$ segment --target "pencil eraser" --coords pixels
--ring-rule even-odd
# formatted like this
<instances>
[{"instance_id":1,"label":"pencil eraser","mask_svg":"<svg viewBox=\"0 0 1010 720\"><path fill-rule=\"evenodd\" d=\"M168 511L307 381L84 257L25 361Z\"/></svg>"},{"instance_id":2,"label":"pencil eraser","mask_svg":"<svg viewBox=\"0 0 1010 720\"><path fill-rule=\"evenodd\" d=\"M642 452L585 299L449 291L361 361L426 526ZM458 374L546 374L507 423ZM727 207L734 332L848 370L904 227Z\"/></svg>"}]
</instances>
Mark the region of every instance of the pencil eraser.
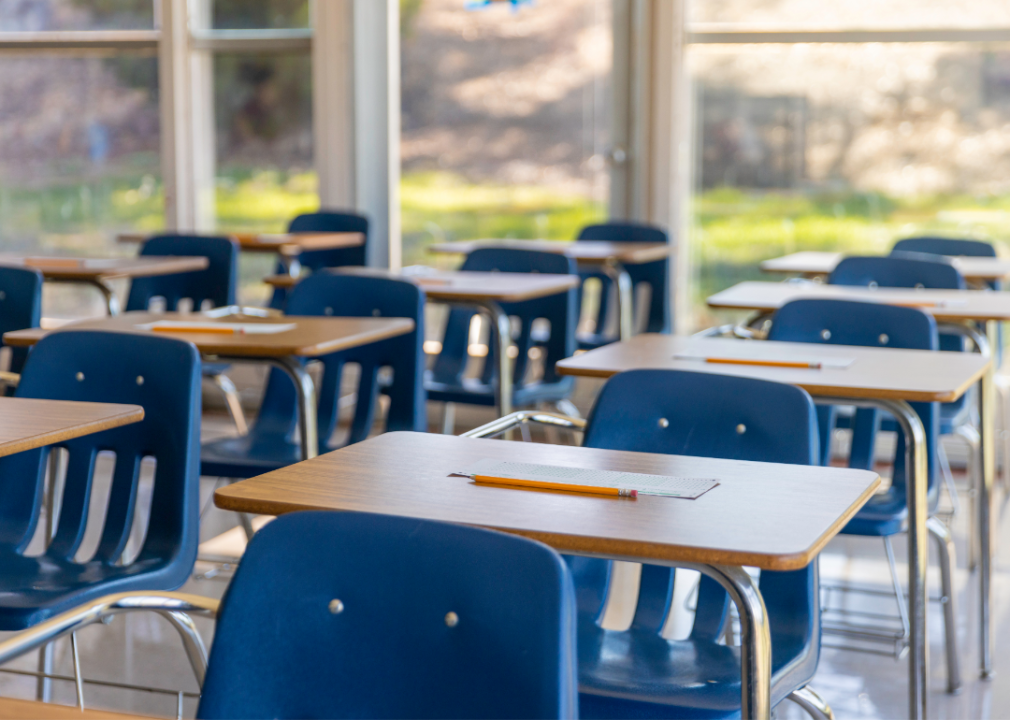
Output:
<instances>
[{"instance_id":1,"label":"pencil eraser","mask_svg":"<svg viewBox=\"0 0 1010 720\"><path fill-rule=\"evenodd\" d=\"M629 494L631 498L637 498L638 494L638 490L632 489Z\"/></svg>"}]
</instances>

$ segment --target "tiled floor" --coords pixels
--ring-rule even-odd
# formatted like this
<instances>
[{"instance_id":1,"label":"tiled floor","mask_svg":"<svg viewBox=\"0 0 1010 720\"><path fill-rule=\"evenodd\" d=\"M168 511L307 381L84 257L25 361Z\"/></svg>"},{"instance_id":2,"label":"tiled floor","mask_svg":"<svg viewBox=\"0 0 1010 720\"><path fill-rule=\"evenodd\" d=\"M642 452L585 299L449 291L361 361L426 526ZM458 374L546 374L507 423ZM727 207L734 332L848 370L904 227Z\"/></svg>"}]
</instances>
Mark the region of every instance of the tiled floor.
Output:
<instances>
[{"instance_id":1,"label":"tiled floor","mask_svg":"<svg viewBox=\"0 0 1010 720\"><path fill-rule=\"evenodd\" d=\"M1004 553L996 556L994 617L996 624L995 667L999 677L993 681L978 680L977 575L965 571L965 519L963 511L954 521L959 557L956 580L964 687L956 697L946 694L941 610L937 603L930 603L930 718L1010 718L1010 685L998 679L1010 672L1010 561ZM84 677L196 692L197 688L176 633L162 618L141 614L117 618L111 625L91 627L80 634ZM907 716L907 663L890 657L826 648L822 652L819 672L812 685L832 706L838 718L897 718ZM821 558L823 582L856 582L886 591L891 586L881 541L864 538L840 538L832 542ZM174 695L144 693L89 685L84 689L88 706L165 716L175 715L177 699ZM216 482L205 477L201 489L206 508L203 516L202 537L208 539L236 525L235 515L215 509L210 500ZM34 697L35 679L0 674L0 696ZM226 584L218 579L191 580L182 590L219 598ZM459 410L457 432L492 418L488 410L467 411ZM204 419L205 439L230 431L224 416L210 415ZM76 700L72 683L58 682L54 686L53 701L71 704ZM70 674L69 642L58 644L57 671ZM578 398L580 407L587 407L598 383L580 383ZM801 710L785 702L778 710L778 718L804 718ZM885 597L869 601L883 612L893 612L894 602ZM213 622L197 619L209 646L213 636ZM904 574L904 543L900 538L894 544L900 570ZM997 548L1010 547L1010 526L1001 529ZM930 573L932 594L938 594L938 573L934 563ZM10 665L34 671L34 656ZM184 716L194 716L195 699L184 700ZM624 604L608 621L620 623ZM441 422L438 408L432 407L432 422Z\"/></svg>"}]
</instances>

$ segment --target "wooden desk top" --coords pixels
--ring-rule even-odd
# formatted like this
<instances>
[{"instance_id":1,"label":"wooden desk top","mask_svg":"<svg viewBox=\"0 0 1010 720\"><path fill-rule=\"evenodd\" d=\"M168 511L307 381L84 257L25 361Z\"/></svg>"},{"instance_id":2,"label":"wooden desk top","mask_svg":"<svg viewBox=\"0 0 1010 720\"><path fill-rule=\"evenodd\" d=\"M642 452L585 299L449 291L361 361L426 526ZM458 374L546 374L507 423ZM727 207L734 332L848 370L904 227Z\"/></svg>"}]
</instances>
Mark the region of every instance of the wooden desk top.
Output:
<instances>
[{"instance_id":1,"label":"wooden desk top","mask_svg":"<svg viewBox=\"0 0 1010 720\"><path fill-rule=\"evenodd\" d=\"M76 707L72 706L9 698L0 698L0 720L66 720L70 719L89 720L100 720L104 718L110 720L127 720L131 718L143 718L150 720L149 716L130 715L96 709L86 709L82 711Z\"/></svg>"},{"instance_id":2,"label":"wooden desk top","mask_svg":"<svg viewBox=\"0 0 1010 720\"><path fill-rule=\"evenodd\" d=\"M364 233L351 232L261 233L239 232L237 233L221 233L237 240L241 250L252 252L278 253L285 256L294 257L306 250L324 250L357 247L365 243ZM143 243L152 236L146 234L126 233L117 236L117 241L123 243Z\"/></svg>"},{"instance_id":3,"label":"wooden desk top","mask_svg":"<svg viewBox=\"0 0 1010 720\"><path fill-rule=\"evenodd\" d=\"M950 402L962 396L986 371L989 361L978 354L762 341L748 341L725 338L700 338L653 334L642 334L622 342L610 344L561 361L557 365L559 374L598 377L607 377L631 369L672 369L756 378L786 383L804 388L812 395L875 399ZM820 369L708 363L700 359L681 359L674 356L682 354L704 357L779 360L794 358L836 358L853 359L852 364L844 368L825 367Z\"/></svg>"},{"instance_id":4,"label":"wooden desk top","mask_svg":"<svg viewBox=\"0 0 1010 720\"><path fill-rule=\"evenodd\" d=\"M85 258L29 256L9 254L0 254L0 266L27 267L40 271L46 279L82 281L104 279L129 278L175 274L202 270L208 267L209 262L206 257L172 256L157 256L126 258Z\"/></svg>"},{"instance_id":5,"label":"wooden desk top","mask_svg":"<svg viewBox=\"0 0 1010 720\"><path fill-rule=\"evenodd\" d=\"M216 490L215 503L224 509L269 514L311 509L358 511L428 519L491 528L540 540L562 551L638 560L657 560L755 566L783 571L805 567L875 491L881 481L875 473L848 469L782 465L489 440L421 433L396 432L383 434L328 454ZM721 484L695 501L643 495L633 500L561 492L535 491L476 485L466 478L447 476L485 457L580 467L719 479Z\"/></svg>"},{"instance_id":6,"label":"wooden desk top","mask_svg":"<svg viewBox=\"0 0 1010 720\"><path fill-rule=\"evenodd\" d=\"M441 302L465 302L482 301L513 302L538 298L556 294L578 286L579 278L574 275L527 273L439 271L423 275L405 275L375 268L346 268L333 268L331 272L387 277L412 281L421 286L429 300ZM300 279L287 275L273 275L263 280L274 287L292 288Z\"/></svg>"},{"instance_id":7,"label":"wooden desk top","mask_svg":"<svg viewBox=\"0 0 1010 720\"><path fill-rule=\"evenodd\" d=\"M69 330L90 329L145 333L152 332L136 327L161 320L202 322L296 324L295 328L273 334L234 334L199 332L165 332L157 334L191 341L203 354L233 357L315 357L405 334L413 331L414 321L408 318L365 318L288 316L266 317L237 315L214 317L198 314L128 312L117 316L82 320L65 325L54 331L39 329L22 330L6 333L3 337L5 344L18 347L31 346L48 333Z\"/></svg>"},{"instance_id":8,"label":"wooden desk top","mask_svg":"<svg viewBox=\"0 0 1010 720\"><path fill-rule=\"evenodd\" d=\"M120 404L45 400L21 398L0 397L0 456L9 455L113 428L139 422L144 418L144 410L140 406Z\"/></svg>"},{"instance_id":9,"label":"wooden desk top","mask_svg":"<svg viewBox=\"0 0 1010 720\"><path fill-rule=\"evenodd\" d=\"M773 311L790 301L801 298L835 299L918 306L941 321L1010 321L1010 293L972 290L926 290L854 287L803 282L752 282L740 283L708 298L707 303L711 308L763 311Z\"/></svg>"},{"instance_id":10,"label":"wooden desk top","mask_svg":"<svg viewBox=\"0 0 1010 720\"><path fill-rule=\"evenodd\" d=\"M482 239L476 240L441 243L430 246L428 250L435 253L454 254L468 254L476 249L487 247L521 249L560 254L564 254L580 262L601 264L611 260L625 264L640 264L664 259L673 253L674 245L666 243L630 243L602 241L568 241L501 239Z\"/></svg>"},{"instance_id":11,"label":"wooden desk top","mask_svg":"<svg viewBox=\"0 0 1010 720\"><path fill-rule=\"evenodd\" d=\"M795 253L760 263L761 269L767 272L782 273L795 273L811 276L829 275L846 254L835 252L818 252L808 251ZM968 281L989 281L1000 280L1010 277L1010 259L1002 258L957 256L948 258Z\"/></svg>"}]
</instances>

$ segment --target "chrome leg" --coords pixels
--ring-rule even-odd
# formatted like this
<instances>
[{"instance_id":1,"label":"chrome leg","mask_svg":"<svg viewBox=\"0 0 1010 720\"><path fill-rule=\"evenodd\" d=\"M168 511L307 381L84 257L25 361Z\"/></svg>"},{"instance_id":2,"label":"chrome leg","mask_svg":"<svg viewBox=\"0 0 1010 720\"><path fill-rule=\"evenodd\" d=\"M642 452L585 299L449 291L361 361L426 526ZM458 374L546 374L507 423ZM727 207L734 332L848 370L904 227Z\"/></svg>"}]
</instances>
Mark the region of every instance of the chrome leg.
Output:
<instances>
[{"instance_id":1,"label":"chrome leg","mask_svg":"<svg viewBox=\"0 0 1010 720\"><path fill-rule=\"evenodd\" d=\"M952 507L952 515L955 516L959 514L960 508L960 503L949 462L949 459L941 441L937 446L938 461L946 490L950 498Z\"/></svg>"},{"instance_id":2,"label":"chrome leg","mask_svg":"<svg viewBox=\"0 0 1010 720\"><path fill-rule=\"evenodd\" d=\"M47 675L52 675L54 667L54 655L55 647L53 642L50 642L39 649L38 667L38 671ZM36 700L43 702L50 702L52 693L52 680L47 677L40 677L37 679Z\"/></svg>"},{"instance_id":3,"label":"chrome leg","mask_svg":"<svg viewBox=\"0 0 1010 720\"><path fill-rule=\"evenodd\" d=\"M442 434L450 435L454 434L455 428L455 420L456 404L452 402L443 402Z\"/></svg>"},{"instance_id":4,"label":"chrome leg","mask_svg":"<svg viewBox=\"0 0 1010 720\"><path fill-rule=\"evenodd\" d=\"M493 332L497 340L498 363L499 361L498 384L496 388L496 408L500 418L512 413L513 380L512 375L512 360L509 356L509 350L512 346L510 319L503 311L498 303L490 301L478 305L490 315Z\"/></svg>"},{"instance_id":5,"label":"chrome leg","mask_svg":"<svg viewBox=\"0 0 1010 720\"><path fill-rule=\"evenodd\" d=\"M834 720L833 712L830 707L820 696L807 686L797 690L790 694L787 698L797 704L815 720Z\"/></svg>"},{"instance_id":6,"label":"chrome leg","mask_svg":"<svg viewBox=\"0 0 1010 720\"><path fill-rule=\"evenodd\" d=\"M981 442L981 464L978 489L978 525L980 572L980 654L981 678L988 678L993 675L992 658L993 641L991 615L992 530L991 526L994 459L994 369L990 366L983 377L981 390L978 394ZM986 323L986 333L992 348L997 341L997 323L990 321Z\"/></svg>"},{"instance_id":7,"label":"chrome leg","mask_svg":"<svg viewBox=\"0 0 1010 720\"><path fill-rule=\"evenodd\" d=\"M270 358L269 362L287 373L295 383L299 396L299 426L301 437L301 450L302 460L307 460L318 456L318 434L315 387L311 377L304 367L293 357Z\"/></svg>"},{"instance_id":8,"label":"chrome leg","mask_svg":"<svg viewBox=\"0 0 1010 720\"><path fill-rule=\"evenodd\" d=\"M566 398L556 402L555 406L558 412L569 417L577 418L581 418L581 415L578 409L572 401Z\"/></svg>"},{"instance_id":9,"label":"chrome leg","mask_svg":"<svg viewBox=\"0 0 1010 720\"><path fill-rule=\"evenodd\" d=\"M617 299L619 318L619 335L621 340L628 340L634 335L634 322L633 318L634 304L634 295L633 284L629 275L621 264L614 262L606 262L603 267L603 272L615 282L618 290Z\"/></svg>"},{"instance_id":10,"label":"chrome leg","mask_svg":"<svg viewBox=\"0 0 1010 720\"><path fill-rule=\"evenodd\" d=\"M255 530L252 524L249 514L241 512L237 513L239 518L240 524L246 536L247 541L252 539L253 535L255 534Z\"/></svg>"},{"instance_id":11,"label":"chrome leg","mask_svg":"<svg viewBox=\"0 0 1010 720\"><path fill-rule=\"evenodd\" d=\"M979 543L978 533L974 529L975 520L973 516L977 510L977 502L978 490L981 480L981 474L983 463L981 455L981 436L977 429L969 425L964 425L955 429L956 435L964 440L969 448L969 479L971 507L972 512L968 515L968 564L969 570L974 571L977 566Z\"/></svg>"},{"instance_id":12,"label":"chrome leg","mask_svg":"<svg viewBox=\"0 0 1010 720\"><path fill-rule=\"evenodd\" d=\"M164 611L159 613L175 627L179 634L199 686L202 687L205 678L208 661L208 654L204 643L192 619L187 613L180 611Z\"/></svg>"},{"instance_id":13,"label":"chrome leg","mask_svg":"<svg viewBox=\"0 0 1010 720\"><path fill-rule=\"evenodd\" d=\"M696 566L700 571L716 580L727 591L738 610L741 630L741 717L745 719L767 720L770 716L771 646L769 622L766 609L758 588L750 576L742 567L728 566Z\"/></svg>"},{"instance_id":14,"label":"chrome leg","mask_svg":"<svg viewBox=\"0 0 1010 720\"><path fill-rule=\"evenodd\" d=\"M955 565L955 550L953 536L949 528L934 516L927 521L928 530L936 541L941 574L942 600L944 614L945 644L948 682L947 691L955 694L961 687L961 678L958 636L957 638L955 595L952 577Z\"/></svg>"},{"instance_id":15,"label":"chrome leg","mask_svg":"<svg viewBox=\"0 0 1010 720\"><path fill-rule=\"evenodd\" d=\"M243 436L248 434L248 425L241 404L236 387L233 382L227 375L221 374L210 376L216 386L220 389L224 396L227 408L239 435Z\"/></svg>"},{"instance_id":16,"label":"chrome leg","mask_svg":"<svg viewBox=\"0 0 1010 720\"><path fill-rule=\"evenodd\" d=\"M120 306L118 298L112 288L101 278L87 281L87 282L98 289L101 293L105 302L108 315L113 316L120 314Z\"/></svg>"},{"instance_id":17,"label":"chrome leg","mask_svg":"<svg viewBox=\"0 0 1010 720\"><path fill-rule=\"evenodd\" d=\"M903 638L907 639L910 631L905 598L899 579L892 545L890 537L884 536L883 541L891 575L893 588L897 605L899 616L902 624L903 632Z\"/></svg>"},{"instance_id":18,"label":"chrome leg","mask_svg":"<svg viewBox=\"0 0 1010 720\"><path fill-rule=\"evenodd\" d=\"M83 691L83 684L81 672L79 650L76 633L71 633L71 646L74 671L74 677L77 700L77 707L82 711L85 709Z\"/></svg>"}]
</instances>

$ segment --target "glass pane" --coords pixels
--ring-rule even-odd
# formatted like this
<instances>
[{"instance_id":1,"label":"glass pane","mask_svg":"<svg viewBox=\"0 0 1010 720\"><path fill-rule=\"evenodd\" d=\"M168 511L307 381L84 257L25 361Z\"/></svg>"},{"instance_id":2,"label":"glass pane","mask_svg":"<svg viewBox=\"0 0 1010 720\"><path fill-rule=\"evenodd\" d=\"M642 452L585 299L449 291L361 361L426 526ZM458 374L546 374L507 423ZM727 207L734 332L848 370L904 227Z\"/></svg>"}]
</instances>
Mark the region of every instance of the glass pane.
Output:
<instances>
[{"instance_id":1,"label":"glass pane","mask_svg":"<svg viewBox=\"0 0 1010 720\"><path fill-rule=\"evenodd\" d=\"M689 17L691 23L714 23L756 28L821 29L926 29L1010 27L1010 5L1004 0L976 0L970 3L955 3L948 0L846 0L842 2L815 2L808 0L695 0L690 3Z\"/></svg>"},{"instance_id":2,"label":"glass pane","mask_svg":"<svg viewBox=\"0 0 1010 720\"><path fill-rule=\"evenodd\" d=\"M705 296L745 279L774 279L757 269L758 261L802 250L884 253L897 238L925 232L1004 240L1010 232L1010 45L937 44L924 44L692 46L689 57L696 86L696 181L694 250L697 279L695 299L699 324L706 326L717 319L703 307Z\"/></svg>"},{"instance_id":3,"label":"glass pane","mask_svg":"<svg viewBox=\"0 0 1010 720\"><path fill-rule=\"evenodd\" d=\"M309 55L278 55L260 56L220 54L214 57L214 81L217 158L216 218L218 227L224 230L281 232L295 215L317 209L319 205L313 159L311 86L311 64ZM269 292L260 279L273 271L272 257L267 255L243 257L241 266L243 299L249 302L264 300Z\"/></svg>"},{"instance_id":4,"label":"glass pane","mask_svg":"<svg viewBox=\"0 0 1010 720\"><path fill-rule=\"evenodd\" d=\"M304 28L309 26L309 0L258 0L254 3L247 0L213 0L213 29L267 29Z\"/></svg>"},{"instance_id":5,"label":"glass pane","mask_svg":"<svg viewBox=\"0 0 1010 720\"><path fill-rule=\"evenodd\" d=\"M434 261L424 248L437 240L485 237L573 238L580 226L605 217L609 189L607 168L603 158L608 143L612 29L611 0L554 0L512 9L502 2L477 11L467 10L462 0L401 0L402 74L402 159L403 263L410 264Z\"/></svg>"},{"instance_id":6,"label":"glass pane","mask_svg":"<svg viewBox=\"0 0 1010 720\"><path fill-rule=\"evenodd\" d=\"M6 250L89 255L132 254L136 249L114 242L118 231L159 229L165 225L160 162L160 133L157 82L157 61L153 58L60 58L0 56L0 237ZM47 315L75 314L87 310L102 312L96 293L85 289L82 302L86 306L94 299L94 307L75 307L75 295L64 285L55 301L45 303Z\"/></svg>"},{"instance_id":7,"label":"glass pane","mask_svg":"<svg viewBox=\"0 0 1010 720\"><path fill-rule=\"evenodd\" d=\"M0 31L100 30L117 29L150 29L154 27L153 0L16 0L12 1L0 1Z\"/></svg>"}]
</instances>

